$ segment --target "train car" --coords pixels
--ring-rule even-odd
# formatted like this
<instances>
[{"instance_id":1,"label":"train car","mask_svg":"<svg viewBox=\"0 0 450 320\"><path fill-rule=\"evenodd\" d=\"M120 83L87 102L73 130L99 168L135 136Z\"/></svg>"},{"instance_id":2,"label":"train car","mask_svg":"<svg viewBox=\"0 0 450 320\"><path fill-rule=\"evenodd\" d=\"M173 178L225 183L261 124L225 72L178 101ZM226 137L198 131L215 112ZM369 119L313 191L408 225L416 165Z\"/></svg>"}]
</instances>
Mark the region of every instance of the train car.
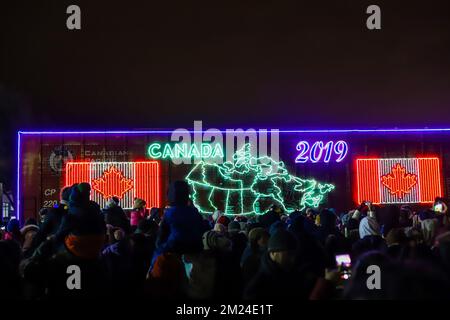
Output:
<instances>
[{"instance_id":1,"label":"train car","mask_svg":"<svg viewBox=\"0 0 450 320\"><path fill-rule=\"evenodd\" d=\"M247 215L264 214L274 203L288 212L297 209L326 206L343 212L366 200L378 204L410 204L416 206L431 206L436 197L449 198L450 178L450 129L401 129L299 130L222 130L197 128L193 130L80 131L19 131L18 136L16 214L21 221L36 216L41 208L56 206L62 187L81 182L89 182L92 188L91 198L103 206L110 197L118 196L124 209L131 209L135 198L143 198L149 208L167 206L166 192L170 182L182 179L187 181L192 189L192 202L204 215L220 210L229 215Z\"/></svg>"}]
</instances>

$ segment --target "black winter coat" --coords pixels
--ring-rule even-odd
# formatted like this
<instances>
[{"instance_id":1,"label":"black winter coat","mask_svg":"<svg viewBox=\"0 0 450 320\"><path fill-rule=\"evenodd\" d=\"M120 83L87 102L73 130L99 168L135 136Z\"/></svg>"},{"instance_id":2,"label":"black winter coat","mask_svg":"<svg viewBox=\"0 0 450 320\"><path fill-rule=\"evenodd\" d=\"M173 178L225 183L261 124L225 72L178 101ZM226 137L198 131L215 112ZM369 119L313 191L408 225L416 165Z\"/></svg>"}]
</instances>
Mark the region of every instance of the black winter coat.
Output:
<instances>
[{"instance_id":1,"label":"black winter coat","mask_svg":"<svg viewBox=\"0 0 450 320\"><path fill-rule=\"evenodd\" d=\"M271 301L300 300L304 300L308 299L310 292L312 288L311 281L308 280L308 274L301 272L297 268L290 272L285 272L274 262L270 258L268 252L262 255L260 269L259 270L249 283L244 291L244 299L249 300Z\"/></svg>"}]
</instances>

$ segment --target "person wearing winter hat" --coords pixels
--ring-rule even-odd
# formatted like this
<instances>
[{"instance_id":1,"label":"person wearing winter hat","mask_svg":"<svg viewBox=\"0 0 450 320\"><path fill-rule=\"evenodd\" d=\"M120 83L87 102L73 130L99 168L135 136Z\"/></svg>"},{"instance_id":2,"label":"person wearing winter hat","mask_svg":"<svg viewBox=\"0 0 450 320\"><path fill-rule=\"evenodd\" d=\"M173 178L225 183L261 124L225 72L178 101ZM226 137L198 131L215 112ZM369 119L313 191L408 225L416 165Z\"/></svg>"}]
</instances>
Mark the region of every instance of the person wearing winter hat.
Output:
<instances>
[{"instance_id":1,"label":"person wearing winter hat","mask_svg":"<svg viewBox=\"0 0 450 320\"><path fill-rule=\"evenodd\" d=\"M232 244L232 256L234 260L235 258L235 263L240 266L240 261L247 244L247 236L242 232L241 231L241 227L239 222L237 221L232 221L228 226L228 237L230 240Z\"/></svg>"},{"instance_id":2,"label":"person wearing winter hat","mask_svg":"<svg viewBox=\"0 0 450 320\"><path fill-rule=\"evenodd\" d=\"M241 264L243 278L245 283L247 283L257 273L260 266L261 257L266 250L268 241L270 236L268 232L264 228L260 227L256 227L251 230L248 235L248 244L243 253L241 257L240 266Z\"/></svg>"},{"instance_id":3,"label":"person wearing winter hat","mask_svg":"<svg viewBox=\"0 0 450 320\"><path fill-rule=\"evenodd\" d=\"M269 228L269 234L271 235L278 231L278 230L283 229L283 230L286 229L286 224L281 221L276 221L276 222L272 224Z\"/></svg>"},{"instance_id":4,"label":"person wearing winter hat","mask_svg":"<svg viewBox=\"0 0 450 320\"><path fill-rule=\"evenodd\" d=\"M268 242L267 250L272 261L279 265L280 268L284 270L289 270L293 265L295 261L296 254L295 253L298 248L298 243L297 239L291 232L280 229L273 234L271 236Z\"/></svg>"},{"instance_id":5,"label":"person wearing winter hat","mask_svg":"<svg viewBox=\"0 0 450 320\"><path fill-rule=\"evenodd\" d=\"M130 223L124 211L120 206L120 202L119 198L115 197L111 197L107 202L106 207L102 210L103 216L104 214L105 223L113 227L122 229L126 234L130 233L131 231Z\"/></svg>"},{"instance_id":6,"label":"person wearing winter hat","mask_svg":"<svg viewBox=\"0 0 450 320\"><path fill-rule=\"evenodd\" d=\"M222 235L225 235L227 231L227 230L226 226L220 223L216 223L214 226L213 230L218 233Z\"/></svg>"},{"instance_id":7,"label":"person wearing winter hat","mask_svg":"<svg viewBox=\"0 0 450 320\"><path fill-rule=\"evenodd\" d=\"M285 230L279 230L270 237L268 244L267 251L262 257L260 268L254 277L248 283L244 291L244 299L249 300L277 300L292 299L294 296L299 299L306 299L309 295L312 288L307 286L308 281L306 280L310 275L306 273L299 272L294 268L297 256L297 251L299 247L297 237L290 232Z\"/></svg>"},{"instance_id":8,"label":"person wearing winter hat","mask_svg":"<svg viewBox=\"0 0 450 320\"><path fill-rule=\"evenodd\" d=\"M106 230L106 225L99 205L94 201L90 201L90 185L87 183L80 183L71 187L71 191L69 199L68 214L63 219L56 235L58 239L64 237L70 233L79 235L96 234L105 234Z\"/></svg>"},{"instance_id":9,"label":"person wearing winter hat","mask_svg":"<svg viewBox=\"0 0 450 320\"><path fill-rule=\"evenodd\" d=\"M224 225L226 227L228 227L229 222L230 224L230 219L224 215L223 215L219 217L216 223L218 223Z\"/></svg>"},{"instance_id":10,"label":"person wearing winter hat","mask_svg":"<svg viewBox=\"0 0 450 320\"><path fill-rule=\"evenodd\" d=\"M237 233L241 231L241 227L240 223L236 221L233 221L229 223L228 228L228 232L229 234L233 233Z\"/></svg>"},{"instance_id":11,"label":"person wearing winter hat","mask_svg":"<svg viewBox=\"0 0 450 320\"><path fill-rule=\"evenodd\" d=\"M188 296L193 299L240 299L242 292L242 283L239 264L236 264L234 260L230 257L232 244L230 240L214 231L208 231L203 234L203 240L204 250L196 254L185 255L185 260L191 267L188 275L189 279L189 284L187 290Z\"/></svg>"},{"instance_id":12,"label":"person wearing winter hat","mask_svg":"<svg viewBox=\"0 0 450 320\"><path fill-rule=\"evenodd\" d=\"M74 185L67 187L63 188L60 193L60 200L58 205L53 208L46 208L46 213L44 216L43 221L40 225L39 230L33 238L33 240L29 248L27 248L24 252L25 257L30 256L37 247L50 236L54 235L58 230L64 217L68 214L68 210L71 190Z\"/></svg>"},{"instance_id":13,"label":"person wearing winter hat","mask_svg":"<svg viewBox=\"0 0 450 320\"><path fill-rule=\"evenodd\" d=\"M59 228L55 236L43 241L30 258L29 262L24 268L24 275L28 274L30 282L47 283L47 296L52 297L102 297L107 291L107 283L108 271L101 259L101 251L106 242L106 225L98 203L90 200L90 186L86 183L72 186L69 201L68 212L63 218ZM71 290L67 285L67 268L72 265L76 265L80 267L83 280L83 290Z\"/></svg>"},{"instance_id":14,"label":"person wearing winter hat","mask_svg":"<svg viewBox=\"0 0 450 320\"><path fill-rule=\"evenodd\" d=\"M189 185L184 181L180 180L172 183L168 191L168 199L171 206L187 206L189 203L189 193L190 195Z\"/></svg>"},{"instance_id":15,"label":"person wearing winter hat","mask_svg":"<svg viewBox=\"0 0 450 320\"><path fill-rule=\"evenodd\" d=\"M210 250L227 251L231 250L231 241L223 235L213 230L204 233L202 237L203 247L204 250Z\"/></svg>"},{"instance_id":16,"label":"person wearing winter hat","mask_svg":"<svg viewBox=\"0 0 450 320\"><path fill-rule=\"evenodd\" d=\"M23 241L22 246L22 251L25 252L32 246L33 240L36 235L39 231L39 225L38 227L37 222L34 218L30 218L26 220L25 226L19 231L21 232Z\"/></svg>"},{"instance_id":17,"label":"person wearing winter hat","mask_svg":"<svg viewBox=\"0 0 450 320\"><path fill-rule=\"evenodd\" d=\"M62 219L59 229L55 235L54 240L57 244L64 243L65 248L77 257L89 259L95 259L100 256L100 252L105 243L106 237L106 224L99 205L95 202L90 200L90 185L87 183L81 183L71 187L71 191L69 201L68 213Z\"/></svg>"},{"instance_id":18,"label":"person wearing winter hat","mask_svg":"<svg viewBox=\"0 0 450 320\"><path fill-rule=\"evenodd\" d=\"M196 208L189 203L189 185L184 181L176 181L170 185L168 193L168 199L171 206L166 209L160 224L160 230L156 244L156 250L152 261L154 262L157 256L165 252L171 252L181 254L194 252L198 252L202 250L202 236L205 230L204 220Z\"/></svg>"}]
</instances>

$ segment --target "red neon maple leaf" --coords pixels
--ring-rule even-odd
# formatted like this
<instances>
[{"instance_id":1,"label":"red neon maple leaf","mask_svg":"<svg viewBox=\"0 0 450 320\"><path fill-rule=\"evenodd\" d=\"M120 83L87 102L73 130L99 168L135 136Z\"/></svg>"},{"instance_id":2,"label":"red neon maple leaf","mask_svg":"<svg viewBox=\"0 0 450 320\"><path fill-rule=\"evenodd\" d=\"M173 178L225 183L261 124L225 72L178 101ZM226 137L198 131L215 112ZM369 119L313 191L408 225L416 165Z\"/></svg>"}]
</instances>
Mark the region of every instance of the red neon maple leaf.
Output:
<instances>
[{"instance_id":1,"label":"red neon maple leaf","mask_svg":"<svg viewBox=\"0 0 450 320\"><path fill-rule=\"evenodd\" d=\"M122 172L113 166L111 166L108 170L104 171L102 176L96 179L92 179L92 188L98 192L103 195L104 198L110 198L115 196L121 199L125 193L133 188L133 180L125 177Z\"/></svg>"},{"instance_id":2,"label":"red neon maple leaf","mask_svg":"<svg viewBox=\"0 0 450 320\"><path fill-rule=\"evenodd\" d=\"M406 173L406 168L401 166L398 162L392 169L391 173L381 176L381 181L383 185L389 189L391 194L395 195L401 199L406 194L410 193L412 188L417 184L417 175L409 173Z\"/></svg>"}]
</instances>

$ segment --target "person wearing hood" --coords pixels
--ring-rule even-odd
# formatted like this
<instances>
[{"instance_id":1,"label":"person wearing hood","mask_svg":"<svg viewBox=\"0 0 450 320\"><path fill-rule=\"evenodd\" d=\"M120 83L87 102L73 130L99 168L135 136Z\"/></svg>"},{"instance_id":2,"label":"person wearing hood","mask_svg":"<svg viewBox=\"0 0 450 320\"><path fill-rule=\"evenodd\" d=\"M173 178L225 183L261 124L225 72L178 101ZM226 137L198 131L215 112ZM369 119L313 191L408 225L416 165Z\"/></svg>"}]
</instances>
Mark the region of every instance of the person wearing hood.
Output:
<instances>
[{"instance_id":1,"label":"person wearing hood","mask_svg":"<svg viewBox=\"0 0 450 320\"><path fill-rule=\"evenodd\" d=\"M63 218L67 215L68 211L71 189L74 186L70 186L62 189L60 193L60 200L58 204L53 208L45 208L46 210L43 220L40 226L39 230L35 236L31 245L24 253L25 256L30 256L37 247L44 241L49 237L56 234L62 222Z\"/></svg>"},{"instance_id":2,"label":"person wearing hood","mask_svg":"<svg viewBox=\"0 0 450 320\"><path fill-rule=\"evenodd\" d=\"M270 225L269 230L269 234L271 235L280 230L285 230L287 227L285 223L281 221L277 221Z\"/></svg>"},{"instance_id":3,"label":"person wearing hood","mask_svg":"<svg viewBox=\"0 0 450 320\"><path fill-rule=\"evenodd\" d=\"M429 246L433 245L436 232L438 225L438 223L436 219L426 219L420 221L422 234L424 243Z\"/></svg>"},{"instance_id":4,"label":"person wearing hood","mask_svg":"<svg viewBox=\"0 0 450 320\"><path fill-rule=\"evenodd\" d=\"M60 228L55 236L45 241L37 248L24 267L24 278L30 282L46 291L46 295L50 297L70 297L74 298L89 297L101 297L109 292L108 272L106 266L100 257L102 248L105 244L106 226L98 204L89 200L90 194L90 184L82 183L72 187L70 196L68 213L62 220ZM78 266L81 273L81 286L84 290L71 290L67 285L67 268L74 265Z\"/></svg>"},{"instance_id":5,"label":"person wearing hood","mask_svg":"<svg viewBox=\"0 0 450 320\"><path fill-rule=\"evenodd\" d=\"M20 230L22 237L23 241L22 244L22 250L23 252L27 252L31 247L35 236L36 236L39 231L39 227L37 224L36 220L34 218L30 218L25 222L25 226Z\"/></svg>"},{"instance_id":6,"label":"person wearing hood","mask_svg":"<svg viewBox=\"0 0 450 320\"><path fill-rule=\"evenodd\" d=\"M327 256L323 246L316 235L316 229L310 229L313 228L317 228L312 221L303 215L299 215L292 217L288 230L294 234L299 241L298 259L302 265L308 265L317 272L318 276L326 266Z\"/></svg>"},{"instance_id":7,"label":"person wearing hood","mask_svg":"<svg viewBox=\"0 0 450 320\"><path fill-rule=\"evenodd\" d=\"M205 230L205 225L202 217L196 208L189 204L189 185L184 181L176 181L170 185L168 196L171 207L167 208L161 222L156 246L155 255L161 254L165 252L171 252L181 254L194 252L198 252L202 250L202 236Z\"/></svg>"},{"instance_id":8,"label":"person wearing hood","mask_svg":"<svg viewBox=\"0 0 450 320\"><path fill-rule=\"evenodd\" d=\"M241 266L244 283L248 283L251 279L257 272L260 266L261 257L265 252L270 235L264 228L260 227L256 227L251 230L248 235L248 244L244 251L242 255L240 264Z\"/></svg>"},{"instance_id":9,"label":"person wearing hood","mask_svg":"<svg viewBox=\"0 0 450 320\"><path fill-rule=\"evenodd\" d=\"M197 300L211 299L215 300L224 299L240 299L242 292L242 284L241 271L239 266L239 262L232 258L232 242L225 236L212 230L204 233L202 238L203 244L203 251L196 254L187 254L183 256L188 282L187 293L189 298Z\"/></svg>"},{"instance_id":10,"label":"person wearing hood","mask_svg":"<svg viewBox=\"0 0 450 320\"><path fill-rule=\"evenodd\" d=\"M122 229L127 235L131 232L130 223L128 220L124 211L120 206L120 202L119 198L115 197L111 197L107 202L106 207L102 210L103 216L104 214L105 223L114 227Z\"/></svg>"},{"instance_id":11,"label":"person wearing hood","mask_svg":"<svg viewBox=\"0 0 450 320\"><path fill-rule=\"evenodd\" d=\"M336 215L332 210L328 209L322 209L318 215L319 219L318 232L318 238L321 243L324 243L328 236L331 235L336 235L340 234L336 226L337 217Z\"/></svg>"},{"instance_id":12,"label":"person wearing hood","mask_svg":"<svg viewBox=\"0 0 450 320\"><path fill-rule=\"evenodd\" d=\"M247 244L247 236L242 232L240 223L237 221L232 221L228 226L228 230L227 235L230 240L232 244L232 257L237 260L236 261L239 266L240 262L243 252L244 251Z\"/></svg>"},{"instance_id":13,"label":"person wearing hood","mask_svg":"<svg viewBox=\"0 0 450 320\"><path fill-rule=\"evenodd\" d=\"M270 237L268 244L267 252L262 256L260 268L256 274L247 285L244 291L244 299L249 300L283 300L295 298L296 299L307 299L311 291L305 286L304 275L295 269L295 264L297 259L298 241L296 237L291 232L284 230L279 230Z\"/></svg>"},{"instance_id":14,"label":"person wearing hood","mask_svg":"<svg viewBox=\"0 0 450 320\"><path fill-rule=\"evenodd\" d=\"M60 227L55 235L55 239L57 242L64 241L69 234L81 236L86 235L95 235L106 234L106 225L99 205L95 202L90 200L91 186L87 183L81 183L72 186L69 199L68 213L62 219Z\"/></svg>"}]
</instances>

